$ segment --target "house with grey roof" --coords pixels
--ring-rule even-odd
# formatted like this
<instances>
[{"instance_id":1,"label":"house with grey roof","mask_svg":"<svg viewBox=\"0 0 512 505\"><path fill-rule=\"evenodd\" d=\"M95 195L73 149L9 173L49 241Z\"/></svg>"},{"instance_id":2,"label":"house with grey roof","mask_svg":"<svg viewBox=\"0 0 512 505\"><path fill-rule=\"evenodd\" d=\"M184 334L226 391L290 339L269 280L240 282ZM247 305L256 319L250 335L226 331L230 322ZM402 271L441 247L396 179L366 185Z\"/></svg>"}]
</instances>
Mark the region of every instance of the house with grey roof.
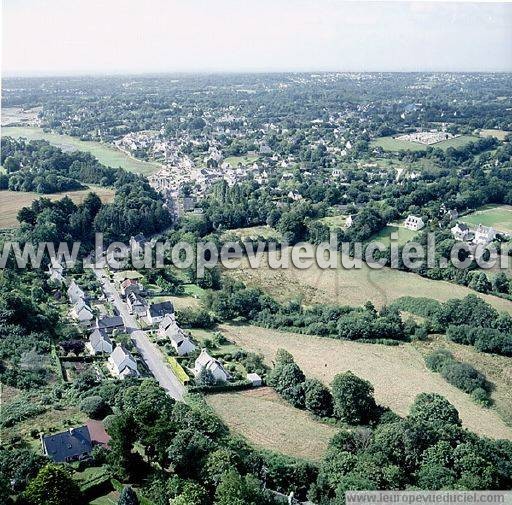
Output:
<instances>
[{"instance_id":1,"label":"house with grey roof","mask_svg":"<svg viewBox=\"0 0 512 505\"><path fill-rule=\"evenodd\" d=\"M138 317L142 317L146 316L147 310L147 306L145 300L141 296L134 292L130 292L127 297L126 300L127 305L131 314L135 314Z\"/></svg>"},{"instance_id":2,"label":"house with grey roof","mask_svg":"<svg viewBox=\"0 0 512 505\"><path fill-rule=\"evenodd\" d=\"M198 377L202 370L209 370L217 382L225 382L231 378L230 374L227 371L219 361L211 356L206 349L202 349L200 354L195 361L195 365L193 371L195 377Z\"/></svg>"},{"instance_id":3,"label":"house with grey roof","mask_svg":"<svg viewBox=\"0 0 512 505\"><path fill-rule=\"evenodd\" d=\"M163 320L166 315L174 314L174 307L170 301L165 301L163 302L157 303L150 305L148 311L147 315L148 319L151 324L158 324Z\"/></svg>"},{"instance_id":4,"label":"house with grey roof","mask_svg":"<svg viewBox=\"0 0 512 505\"><path fill-rule=\"evenodd\" d=\"M96 318L96 328L108 334L112 334L114 330L118 330L123 331L124 329L124 322L121 316L103 316L100 318Z\"/></svg>"},{"instance_id":5,"label":"house with grey roof","mask_svg":"<svg viewBox=\"0 0 512 505\"><path fill-rule=\"evenodd\" d=\"M159 325L158 334L160 337L168 339L178 355L182 356L195 351L196 347L190 339L177 324L174 314L167 314Z\"/></svg>"},{"instance_id":6,"label":"house with grey roof","mask_svg":"<svg viewBox=\"0 0 512 505\"><path fill-rule=\"evenodd\" d=\"M86 322L90 321L94 319L94 314L92 309L86 302L83 298L80 298L74 305L71 312L72 317L77 320L81 322Z\"/></svg>"},{"instance_id":7,"label":"house with grey roof","mask_svg":"<svg viewBox=\"0 0 512 505\"><path fill-rule=\"evenodd\" d=\"M91 454L93 446L87 425L76 428L71 428L67 431L54 434L41 436L43 454L48 457L53 461L57 463L64 462L70 462L87 458Z\"/></svg>"},{"instance_id":8,"label":"house with grey roof","mask_svg":"<svg viewBox=\"0 0 512 505\"><path fill-rule=\"evenodd\" d=\"M137 376L139 375L136 362L134 358L129 351L125 349L122 345L117 345L108 359L109 367L113 375L121 379L132 376Z\"/></svg>"},{"instance_id":9,"label":"house with grey roof","mask_svg":"<svg viewBox=\"0 0 512 505\"><path fill-rule=\"evenodd\" d=\"M86 348L91 355L104 354L111 354L113 349L112 342L109 337L107 333L96 328L89 337L89 340L86 344Z\"/></svg>"},{"instance_id":10,"label":"house with grey roof","mask_svg":"<svg viewBox=\"0 0 512 505\"><path fill-rule=\"evenodd\" d=\"M85 291L82 288L72 279L67 291L67 294L70 301L73 304L77 302L81 299L85 299L86 297Z\"/></svg>"}]
</instances>

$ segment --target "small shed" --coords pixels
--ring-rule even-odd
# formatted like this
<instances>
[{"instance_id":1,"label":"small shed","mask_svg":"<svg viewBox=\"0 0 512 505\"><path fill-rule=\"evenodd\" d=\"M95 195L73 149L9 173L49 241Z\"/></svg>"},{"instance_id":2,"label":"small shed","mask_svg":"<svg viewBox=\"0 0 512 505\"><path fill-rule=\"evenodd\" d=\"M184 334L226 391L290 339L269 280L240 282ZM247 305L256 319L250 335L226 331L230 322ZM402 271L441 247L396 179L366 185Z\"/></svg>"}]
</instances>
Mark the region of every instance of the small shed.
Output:
<instances>
[{"instance_id":1,"label":"small shed","mask_svg":"<svg viewBox=\"0 0 512 505\"><path fill-rule=\"evenodd\" d=\"M254 373L248 373L247 376L247 380L251 382L253 388L254 387L258 387L262 386L262 379L258 374Z\"/></svg>"}]
</instances>

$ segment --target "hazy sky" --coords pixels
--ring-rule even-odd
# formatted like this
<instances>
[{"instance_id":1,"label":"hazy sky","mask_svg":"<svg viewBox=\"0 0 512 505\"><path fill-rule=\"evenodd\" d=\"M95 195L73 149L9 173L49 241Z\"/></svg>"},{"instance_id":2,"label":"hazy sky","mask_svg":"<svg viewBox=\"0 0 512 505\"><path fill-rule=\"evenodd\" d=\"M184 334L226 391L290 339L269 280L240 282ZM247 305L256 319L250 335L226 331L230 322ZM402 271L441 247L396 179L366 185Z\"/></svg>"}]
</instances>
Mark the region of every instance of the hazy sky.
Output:
<instances>
[{"instance_id":1,"label":"hazy sky","mask_svg":"<svg viewBox=\"0 0 512 505\"><path fill-rule=\"evenodd\" d=\"M395 70L512 71L512 4L417 2L351 2L340 0L3 0L2 68L4 75L102 73L135 72L287 70Z\"/></svg>"}]
</instances>

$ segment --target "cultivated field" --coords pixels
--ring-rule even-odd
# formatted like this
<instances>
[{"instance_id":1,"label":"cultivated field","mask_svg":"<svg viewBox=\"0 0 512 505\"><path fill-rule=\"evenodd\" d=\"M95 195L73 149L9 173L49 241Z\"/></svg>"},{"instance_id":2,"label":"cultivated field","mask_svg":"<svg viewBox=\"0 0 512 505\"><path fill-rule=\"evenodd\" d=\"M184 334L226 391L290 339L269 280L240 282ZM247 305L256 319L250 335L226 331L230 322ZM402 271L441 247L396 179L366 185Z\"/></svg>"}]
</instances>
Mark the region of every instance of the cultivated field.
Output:
<instances>
[{"instance_id":1,"label":"cultivated field","mask_svg":"<svg viewBox=\"0 0 512 505\"><path fill-rule=\"evenodd\" d=\"M321 269L315 265L310 268L300 270L292 267L285 269L269 269L266 253L259 268L251 269L246 258L242 258L241 267L224 271L226 275L241 280L248 285L260 287L280 301L299 299L306 305L321 304L330 304L360 306L369 300L377 307L389 304L398 298L405 296L425 297L444 301L454 298L462 298L469 294L480 296L499 310L512 313L512 302L490 295L480 294L468 288L443 281L430 280L415 274L388 268L371 269L364 262L361 269Z\"/></svg>"},{"instance_id":2,"label":"cultivated field","mask_svg":"<svg viewBox=\"0 0 512 505\"><path fill-rule=\"evenodd\" d=\"M324 454L330 439L339 431L333 427L319 422L314 419L306 412L295 408L285 402L269 387L239 392L210 395L206 397L207 401L230 429L242 435L250 442L258 447L278 452L291 456L314 461L319 461Z\"/></svg>"},{"instance_id":3,"label":"cultivated field","mask_svg":"<svg viewBox=\"0 0 512 505\"><path fill-rule=\"evenodd\" d=\"M44 132L43 129L36 127L6 127L2 129L1 135L17 138L23 137L29 140L45 140L55 146L60 148L65 151L71 151L78 150L88 152L97 158L104 165L116 168L121 167L128 171L148 175L162 168L160 164L138 160L109 145L98 142L90 141L82 141L75 137L53 133Z\"/></svg>"},{"instance_id":4,"label":"cultivated field","mask_svg":"<svg viewBox=\"0 0 512 505\"><path fill-rule=\"evenodd\" d=\"M391 136L386 137L380 137L371 142L371 147L380 147L385 151L425 151L429 146L413 141L401 140L396 139ZM464 146L471 142L478 140L478 137L467 135L463 135L433 144L429 147L444 149L451 147L455 147L455 148Z\"/></svg>"},{"instance_id":5,"label":"cultivated field","mask_svg":"<svg viewBox=\"0 0 512 505\"><path fill-rule=\"evenodd\" d=\"M61 199L68 195L74 202L78 204L82 202L88 193L95 192L105 204L113 200L114 194L113 190L106 188L91 186L89 189L85 190L51 194L44 195L31 192L17 192L5 190L0 191L0 228L10 228L20 226L16 218L18 211L22 208L30 205L35 200L42 197L48 198L53 201Z\"/></svg>"},{"instance_id":6,"label":"cultivated field","mask_svg":"<svg viewBox=\"0 0 512 505\"><path fill-rule=\"evenodd\" d=\"M493 227L498 231L506 233L512 233L512 205L487 205L482 207L470 214L463 216L460 220L470 225L476 226L480 224Z\"/></svg>"},{"instance_id":7,"label":"cultivated field","mask_svg":"<svg viewBox=\"0 0 512 505\"><path fill-rule=\"evenodd\" d=\"M469 396L446 382L441 376L430 371L426 368L422 354L411 344L405 344L398 346L386 346L375 344L366 344L284 332L249 326L221 325L221 331L229 339L236 342L245 349L263 354L267 362L271 363L278 349L283 348L289 351L306 374L317 378L326 384L330 384L336 374L349 370L374 384L376 401L387 406L400 415L406 415L416 396L422 392L436 392L446 397L458 410L465 426L476 433L494 438L512 439L512 428L508 427L494 410L481 407L474 403Z\"/></svg>"}]
</instances>

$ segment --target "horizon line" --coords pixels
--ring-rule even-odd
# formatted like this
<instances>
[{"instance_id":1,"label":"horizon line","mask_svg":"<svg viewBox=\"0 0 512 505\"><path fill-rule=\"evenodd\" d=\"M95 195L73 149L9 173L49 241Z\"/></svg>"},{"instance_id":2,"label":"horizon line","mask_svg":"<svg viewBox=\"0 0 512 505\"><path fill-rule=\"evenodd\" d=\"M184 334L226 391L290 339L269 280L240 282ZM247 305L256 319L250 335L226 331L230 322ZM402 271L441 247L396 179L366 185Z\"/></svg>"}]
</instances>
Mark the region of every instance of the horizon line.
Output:
<instances>
[{"instance_id":1,"label":"horizon line","mask_svg":"<svg viewBox=\"0 0 512 505\"><path fill-rule=\"evenodd\" d=\"M244 70L223 70L219 69L203 70L147 70L141 71L123 70L108 72L97 71L58 72L53 73L45 71L27 72L1 72L1 79L30 78L39 78L104 77L143 76L167 76L180 75L184 76L227 75L246 75L257 74L261 75L266 74L270 75L283 74L372 74L512 74L512 68L505 70L439 70L428 69L422 70L329 70L325 69L281 70L260 69Z\"/></svg>"}]
</instances>

